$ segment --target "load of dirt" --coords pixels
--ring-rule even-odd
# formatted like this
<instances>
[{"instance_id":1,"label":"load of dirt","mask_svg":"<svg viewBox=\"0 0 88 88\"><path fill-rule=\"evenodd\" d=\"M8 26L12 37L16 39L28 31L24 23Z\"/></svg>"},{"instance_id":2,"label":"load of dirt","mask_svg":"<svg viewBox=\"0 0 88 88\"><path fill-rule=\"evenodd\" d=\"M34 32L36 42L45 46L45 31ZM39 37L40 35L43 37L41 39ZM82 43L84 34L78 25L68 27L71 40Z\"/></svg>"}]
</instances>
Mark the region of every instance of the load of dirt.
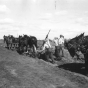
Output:
<instances>
[{"instance_id":1,"label":"load of dirt","mask_svg":"<svg viewBox=\"0 0 88 88\"><path fill-rule=\"evenodd\" d=\"M17 53L13 51L8 50L0 46L0 88L88 88L88 81L87 77L81 76L78 74L76 75L72 72L67 71L60 68L54 66L49 63L46 63L45 61L37 59L38 58L32 58L25 56L20 55Z\"/></svg>"}]
</instances>

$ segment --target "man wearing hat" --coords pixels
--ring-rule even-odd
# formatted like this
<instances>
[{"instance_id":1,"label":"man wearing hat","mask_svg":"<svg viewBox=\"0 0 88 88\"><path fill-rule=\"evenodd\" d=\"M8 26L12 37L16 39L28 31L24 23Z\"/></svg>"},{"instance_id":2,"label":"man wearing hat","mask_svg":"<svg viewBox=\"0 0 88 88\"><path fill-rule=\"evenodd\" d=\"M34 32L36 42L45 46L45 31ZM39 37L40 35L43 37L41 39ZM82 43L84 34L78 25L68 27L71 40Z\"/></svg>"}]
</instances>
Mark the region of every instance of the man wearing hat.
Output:
<instances>
[{"instance_id":1,"label":"man wearing hat","mask_svg":"<svg viewBox=\"0 0 88 88\"><path fill-rule=\"evenodd\" d=\"M63 52L64 46L64 36L62 35L61 34L58 42L60 47L60 52L63 54L61 55L63 58L64 54L64 50Z\"/></svg>"},{"instance_id":2,"label":"man wearing hat","mask_svg":"<svg viewBox=\"0 0 88 88\"><path fill-rule=\"evenodd\" d=\"M57 60L61 59L60 58L59 51L60 53L59 45L59 41L58 37L55 37L53 41L54 41L55 45L55 54L53 55L55 55Z\"/></svg>"}]
</instances>

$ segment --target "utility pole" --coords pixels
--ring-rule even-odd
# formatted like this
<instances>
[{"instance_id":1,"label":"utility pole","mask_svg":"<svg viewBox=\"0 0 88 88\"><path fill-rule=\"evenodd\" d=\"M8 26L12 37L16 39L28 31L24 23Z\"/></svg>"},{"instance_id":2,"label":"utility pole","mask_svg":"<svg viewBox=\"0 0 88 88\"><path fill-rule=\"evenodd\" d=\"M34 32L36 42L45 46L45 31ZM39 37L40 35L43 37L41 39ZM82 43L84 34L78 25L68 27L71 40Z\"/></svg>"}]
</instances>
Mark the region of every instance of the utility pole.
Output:
<instances>
[{"instance_id":1,"label":"utility pole","mask_svg":"<svg viewBox=\"0 0 88 88\"><path fill-rule=\"evenodd\" d=\"M55 1L55 11L56 9L56 0Z\"/></svg>"}]
</instances>

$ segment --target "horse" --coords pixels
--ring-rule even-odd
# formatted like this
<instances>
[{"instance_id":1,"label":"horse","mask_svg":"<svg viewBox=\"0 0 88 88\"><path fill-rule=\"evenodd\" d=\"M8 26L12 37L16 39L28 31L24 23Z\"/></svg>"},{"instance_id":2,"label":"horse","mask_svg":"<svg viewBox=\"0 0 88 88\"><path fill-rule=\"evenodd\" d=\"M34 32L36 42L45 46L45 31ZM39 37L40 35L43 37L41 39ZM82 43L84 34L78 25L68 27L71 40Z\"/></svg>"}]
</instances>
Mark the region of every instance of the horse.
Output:
<instances>
[{"instance_id":1,"label":"horse","mask_svg":"<svg viewBox=\"0 0 88 88\"><path fill-rule=\"evenodd\" d=\"M76 52L78 47L84 56L85 63L84 63L85 64L85 74L88 75L88 36L84 36L84 33L77 37L74 38L74 39L72 39L72 41L70 40L70 42L67 42L73 45L74 46L76 47L74 49L76 50L74 52ZM73 40L75 40L73 41Z\"/></svg>"},{"instance_id":2,"label":"horse","mask_svg":"<svg viewBox=\"0 0 88 88\"><path fill-rule=\"evenodd\" d=\"M29 49L33 48L33 52L35 52L37 47L37 38L33 36L23 35L24 36L19 36L19 50L24 52L24 51L28 52L28 48L31 48ZM25 48L27 49L24 49Z\"/></svg>"},{"instance_id":3,"label":"horse","mask_svg":"<svg viewBox=\"0 0 88 88\"><path fill-rule=\"evenodd\" d=\"M65 43L65 48L66 46L68 50L72 57L73 57L77 54L76 53L82 44L83 39L84 37L84 33L81 33L80 35L73 38L66 42Z\"/></svg>"},{"instance_id":4,"label":"horse","mask_svg":"<svg viewBox=\"0 0 88 88\"><path fill-rule=\"evenodd\" d=\"M8 48L10 43L11 45L12 43L12 36L8 35L10 36L6 36L4 35L3 39L4 37L4 44L5 42Z\"/></svg>"}]
</instances>

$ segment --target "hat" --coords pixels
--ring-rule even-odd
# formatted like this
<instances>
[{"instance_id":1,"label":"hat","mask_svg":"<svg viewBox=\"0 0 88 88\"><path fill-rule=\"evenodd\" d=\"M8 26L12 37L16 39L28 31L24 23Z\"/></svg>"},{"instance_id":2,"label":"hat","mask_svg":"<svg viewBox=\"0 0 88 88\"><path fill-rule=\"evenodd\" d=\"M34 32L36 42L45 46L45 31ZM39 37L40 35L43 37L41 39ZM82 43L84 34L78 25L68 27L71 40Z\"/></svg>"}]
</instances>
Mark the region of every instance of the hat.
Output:
<instances>
[{"instance_id":1,"label":"hat","mask_svg":"<svg viewBox=\"0 0 88 88\"><path fill-rule=\"evenodd\" d=\"M60 35L60 37L65 37L62 35Z\"/></svg>"},{"instance_id":2,"label":"hat","mask_svg":"<svg viewBox=\"0 0 88 88\"><path fill-rule=\"evenodd\" d=\"M59 38L55 37L54 37L55 40Z\"/></svg>"}]
</instances>

